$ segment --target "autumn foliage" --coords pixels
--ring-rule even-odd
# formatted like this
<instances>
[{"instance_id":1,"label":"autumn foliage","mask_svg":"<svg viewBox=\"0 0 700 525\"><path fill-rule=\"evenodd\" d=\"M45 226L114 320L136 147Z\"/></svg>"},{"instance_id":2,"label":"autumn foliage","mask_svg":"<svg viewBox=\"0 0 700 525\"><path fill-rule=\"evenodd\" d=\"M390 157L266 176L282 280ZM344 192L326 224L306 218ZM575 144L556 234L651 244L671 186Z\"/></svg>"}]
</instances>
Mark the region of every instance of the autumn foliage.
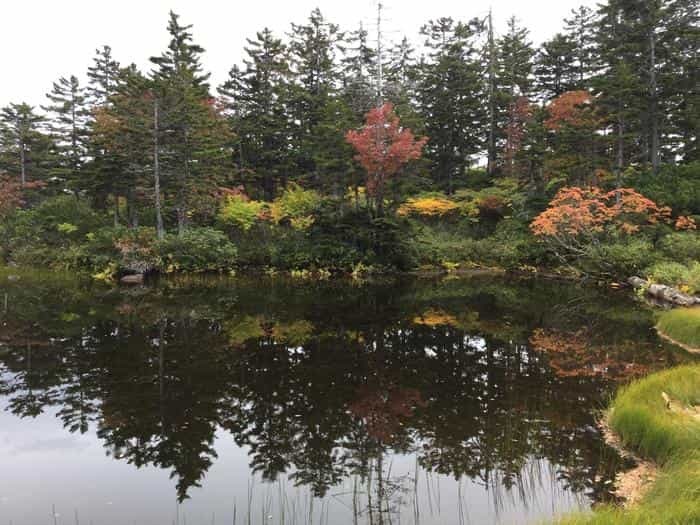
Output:
<instances>
[{"instance_id":1,"label":"autumn foliage","mask_svg":"<svg viewBox=\"0 0 700 525\"><path fill-rule=\"evenodd\" d=\"M556 131L565 126L576 128L585 128L594 126L596 123L592 110L593 99L590 93L584 90L570 91L563 93L552 101L547 108L549 116L545 121L545 126L552 131Z\"/></svg>"},{"instance_id":2,"label":"autumn foliage","mask_svg":"<svg viewBox=\"0 0 700 525\"><path fill-rule=\"evenodd\" d=\"M20 207L24 204L24 190L38 189L44 186L44 183L40 181L26 182L23 187L21 183L18 179L0 173L0 218L4 218L10 215L16 209Z\"/></svg>"},{"instance_id":3,"label":"autumn foliage","mask_svg":"<svg viewBox=\"0 0 700 525\"><path fill-rule=\"evenodd\" d=\"M398 173L403 166L410 161L420 158L427 138L416 139L411 130L402 128L398 117L394 112L392 103L387 103L371 110L366 115L365 125L359 130L350 130L346 135L346 139L354 148L356 152L355 159L359 162L366 172L366 187L369 195L376 200L378 210L381 211L385 186L387 181Z\"/></svg>"},{"instance_id":4,"label":"autumn foliage","mask_svg":"<svg viewBox=\"0 0 700 525\"><path fill-rule=\"evenodd\" d=\"M403 216L414 215L424 217L444 217L458 210L459 206L453 201L445 197L439 196L428 196L424 197L410 198L399 207L398 214Z\"/></svg>"},{"instance_id":5,"label":"autumn foliage","mask_svg":"<svg viewBox=\"0 0 700 525\"><path fill-rule=\"evenodd\" d=\"M595 235L611 229L624 234L631 234L639 231L640 227L670 220L671 209L662 207L630 188L623 188L607 192L597 187L586 188L574 187L566 187L559 191L546 210L537 217L531 225L532 232L537 236L558 238Z\"/></svg>"},{"instance_id":6,"label":"autumn foliage","mask_svg":"<svg viewBox=\"0 0 700 525\"><path fill-rule=\"evenodd\" d=\"M509 175L513 175L516 167L515 162L517 155L521 151L526 134L526 128L528 123L532 118L534 108L526 97L519 97L509 106L509 116L505 131L506 138L504 148L505 172Z\"/></svg>"}]
</instances>

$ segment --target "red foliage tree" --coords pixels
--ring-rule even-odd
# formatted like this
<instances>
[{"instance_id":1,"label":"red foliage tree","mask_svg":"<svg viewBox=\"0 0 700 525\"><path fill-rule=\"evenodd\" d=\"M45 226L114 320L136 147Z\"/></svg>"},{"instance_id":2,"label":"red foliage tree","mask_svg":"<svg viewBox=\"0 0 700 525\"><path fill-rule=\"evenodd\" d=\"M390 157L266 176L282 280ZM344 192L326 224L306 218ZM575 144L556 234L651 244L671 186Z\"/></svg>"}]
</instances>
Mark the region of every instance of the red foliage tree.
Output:
<instances>
[{"instance_id":1,"label":"red foliage tree","mask_svg":"<svg viewBox=\"0 0 700 525\"><path fill-rule=\"evenodd\" d=\"M552 101L547 108L549 117L545 120L545 126L552 131L556 131L564 126L568 126L574 128L593 128L598 124L592 108L593 100L591 95L588 91L582 90L570 91L563 93Z\"/></svg>"},{"instance_id":2,"label":"red foliage tree","mask_svg":"<svg viewBox=\"0 0 700 525\"><path fill-rule=\"evenodd\" d=\"M367 173L366 182L366 188L369 196L373 198L376 204L376 210L380 216L383 212L383 202L386 183L391 177L395 176L404 165L410 161L420 158L424 146L428 139L424 138L416 139L411 130L402 128L398 116L394 113L392 104L388 103L367 112L365 124L360 130L350 130L346 135L346 141L353 146L357 153L355 157Z\"/></svg>"},{"instance_id":3,"label":"red foliage tree","mask_svg":"<svg viewBox=\"0 0 700 525\"><path fill-rule=\"evenodd\" d=\"M526 127L528 123L532 118L533 112L533 107L530 103L527 97L521 96L511 103L509 109L508 122L505 129L506 138L504 148L504 171L509 175L513 175L516 170L516 160L517 154L521 151L526 133Z\"/></svg>"},{"instance_id":4,"label":"red foliage tree","mask_svg":"<svg viewBox=\"0 0 700 525\"><path fill-rule=\"evenodd\" d=\"M0 219L7 217L16 209L20 207L24 204L24 192L28 190L39 189L45 186L42 181L26 182L23 187L20 181L6 175L0 173Z\"/></svg>"}]
</instances>

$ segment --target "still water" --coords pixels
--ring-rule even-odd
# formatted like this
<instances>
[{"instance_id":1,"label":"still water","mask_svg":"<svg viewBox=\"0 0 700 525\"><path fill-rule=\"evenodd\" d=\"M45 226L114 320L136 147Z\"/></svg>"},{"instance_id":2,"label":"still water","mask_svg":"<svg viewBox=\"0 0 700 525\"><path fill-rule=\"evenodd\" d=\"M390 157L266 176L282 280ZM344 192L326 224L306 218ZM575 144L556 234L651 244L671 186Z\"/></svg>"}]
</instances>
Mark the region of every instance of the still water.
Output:
<instances>
[{"instance_id":1,"label":"still water","mask_svg":"<svg viewBox=\"0 0 700 525\"><path fill-rule=\"evenodd\" d=\"M596 414L619 383L687 358L655 339L652 314L621 292L608 292L561 283L478 276L448 280L404 279L368 284L256 278L168 279L137 288L108 288L56 276L0 282L0 525L116 524L526 524L612 499L612 479L626 463L603 443L595 425Z\"/></svg>"}]
</instances>

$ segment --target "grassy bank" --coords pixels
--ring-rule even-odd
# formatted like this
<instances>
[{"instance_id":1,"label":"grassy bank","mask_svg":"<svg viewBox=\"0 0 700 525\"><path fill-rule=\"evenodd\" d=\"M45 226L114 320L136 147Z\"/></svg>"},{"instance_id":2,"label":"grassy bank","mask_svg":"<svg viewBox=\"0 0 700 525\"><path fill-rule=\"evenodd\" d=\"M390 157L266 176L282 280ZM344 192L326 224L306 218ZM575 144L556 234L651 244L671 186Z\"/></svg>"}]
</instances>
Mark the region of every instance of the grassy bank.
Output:
<instances>
[{"instance_id":1,"label":"grassy bank","mask_svg":"<svg viewBox=\"0 0 700 525\"><path fill-rule=\"evenodd\" d=\"M660 334L672 340L685 346L688 350L700 353L700 308L683 308L667 311L660 314L657 328Z\"/></svg>"},{"instance_id":2,"label":"grassy bank","mask_svg":"<svg viewBox=\"0 0 700 525\"><path fill-rule=\"evenodd\" d=\"M653 460L661 467L661 472L656 482L638 507L628 510L611 507L598 508L594 513L574 515L560 520L559 525L646 524L700 524L700 418L696 418L685 408L700 405L700 365L689 365L661 372L635 382L624 388L617 394L609 413L609 425L620 437L624 445L644 457ZM670 409L661 393L666 393L672 401Z\"/></svg>"}]
</instances>

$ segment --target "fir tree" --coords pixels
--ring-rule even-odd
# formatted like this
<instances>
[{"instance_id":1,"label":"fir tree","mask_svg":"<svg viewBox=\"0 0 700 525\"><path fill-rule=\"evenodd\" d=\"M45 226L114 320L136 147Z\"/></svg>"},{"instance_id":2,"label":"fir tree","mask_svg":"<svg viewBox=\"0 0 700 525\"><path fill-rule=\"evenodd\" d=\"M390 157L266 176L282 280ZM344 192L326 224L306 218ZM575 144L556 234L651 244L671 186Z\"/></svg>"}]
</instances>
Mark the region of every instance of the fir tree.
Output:
<instances>
[{"instance_id":1,"label":"fir tree","mask_svg":"<svg viewBox=\"0 0 700 525\"><path fill-rule=\"evenodd\" d=\"M537 80L538 94L547 100L558 96L567 91L574 90L580 84L579 79L580 70L574 60L576 43L566 36L558 33L550 40L543 44L537 55L534 70Z\"/></svg>"},{"instance_id":2,"label":"fir tree","mask_svg":"<svg viewBox=\"0 0 700 525\"><path fill-rule=\"evenodd\" d=\"M25 103L14 103L0 109L0 167L9 174L18 178L23 187L29 180L37 180L44 177L45 172L45 164L48 153L49 140L40 131L44 118L36 113L33 107Z\"/></svg>"},{"instance_id":3,"label":"fir tree","mask_svg":"<svg viewBox=\"0 0 700 525\"><path fill-rule=\"evenodd\" d=\"M337 144L342 145L344 129L333 129L333 121L323 122L324 118L332 117L333 112L327 109L336 95L338 86L339 62L335 59L339 53L343 35L337 25L327 22L318 8L310 14L308 21L305 25L292 24L289 46L289 55L293 81L289 84L287 93L292 117L290 122L291 144L293 149L295 178L308 175L312 184L317 187L321 187L328 173L321 173L314 160L319 140L323 140L318 127L322 126L323 132L336 134Z\"/></svg>"},{"instance_id":4,"label":"fir tree","mask_svg":"<svg viewBox=\"0 0 700 525\"><path fill-rule=\"evenodd\" d=\"M274 199L276 184L285 182L290 160L288 149L289 121L288 109L284 102L287 97L290 74L286 46L267 29L258 33L255 40L249 39L245 51L248 56L244 63L244 70L234 65L229 74L229 78L220 89L231 115L232 127L237 139L237 150L235 159L244 182L253 184L260 189L263 197L269 200Z\"/></svg>"},{"instance_id":5,"label":"fir tree","mask_svg":"<svg viewBox=\"0 0 700 525\"><path fill-rule=\"evenodd\" d=\"M213 111L214 103L209 93L208 74L203 72L201 56L205 50L192 41L191 25L180 25L178 16L171 11L168 28L171 39L167 50L160 57L152 57L151 61L156 67L152 73L153 91L161 109L161 127L163 131L163 168L170 175L167 185L173 197L173 204L177 221L178 231L181 235L188 224L188 217L195 202L203 203L207 194L211 194L221 174L212 168L224 168L221 164L225 156L227 137L220 134L223 129L219 124L219 116Z\"/></svg>"},{"instance_id":6,"label":"fir tree","mask_svg":"<svg viewBox=\"0 0 700 525\"><path fill-rule=\"evenodd\" d=\"M53 84L53 90L46 95L51 103L43 108L49 114L48 127L55 148L55 163L52 167L52 174L57 177L66 180L69 187L78 193L82 188L80 179L82 168L86 158L87 150L88 124L89 112L86 102L86 97L84 88L80 86L77 77L73 76L67 78L63 77Z\"/></svg>"},{"instance_id":7,"label":"fir tree","mask_svg":"<svg viewBox=\"0 0 700 525\"><path fill-rule=\"evenodd\" d=\"M431 21L420 31L426 38L426 46L429 50L429 60L423 63L420 68L419 103L425 123L425 133L430 139L426 148L426 156L431 162L434 175L438 183L451 193L454 189L456 180L463 176L476 155L482 150L486 115L482 102L483 88L479 58L475 44L476 28L447 18Z\"/></svg>"}]
</instances>

